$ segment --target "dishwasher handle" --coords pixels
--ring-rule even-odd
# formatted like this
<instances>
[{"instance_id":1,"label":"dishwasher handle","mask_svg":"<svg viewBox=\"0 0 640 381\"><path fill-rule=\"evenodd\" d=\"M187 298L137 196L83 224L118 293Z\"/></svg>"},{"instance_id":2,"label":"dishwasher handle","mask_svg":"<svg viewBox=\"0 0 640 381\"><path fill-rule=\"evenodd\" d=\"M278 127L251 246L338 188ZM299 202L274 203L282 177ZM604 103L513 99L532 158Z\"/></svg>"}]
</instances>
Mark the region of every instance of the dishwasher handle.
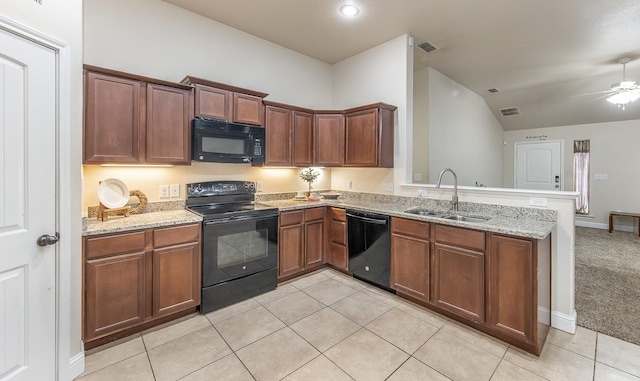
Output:
<instances>
[{"instance_id":1,"label":"dishwasher handle","mask_svg":"<svg viewBox=\"0 0 640 381\"><path fill-rule=\"evenodd\" d=\"M370 223L382 225L387 225L388 221L384 219L375 219L356 215L348 213L346 213L347 217L357 218L357 219Z\"/></svg>"}]
</instances>

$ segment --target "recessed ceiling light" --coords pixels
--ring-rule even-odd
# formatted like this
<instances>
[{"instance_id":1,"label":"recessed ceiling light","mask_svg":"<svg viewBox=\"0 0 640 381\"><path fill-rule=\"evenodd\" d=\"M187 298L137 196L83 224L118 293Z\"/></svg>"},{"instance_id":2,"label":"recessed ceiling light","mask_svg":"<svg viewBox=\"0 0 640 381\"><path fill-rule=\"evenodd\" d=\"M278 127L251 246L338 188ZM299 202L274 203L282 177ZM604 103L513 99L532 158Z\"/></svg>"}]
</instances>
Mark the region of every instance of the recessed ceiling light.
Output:
<instances>
[{"instance_id":1,"label":"recessed ceiling light","mask_svg":"<svg viewBox=\"0 0 640 381\"><path fill-rule=\"evenodd\" d=\"M356 6L352 4L348 4L340 7L339 12L344 16L352 17L357 15L359 12L359 8Z\"/></svg>"}]
</instances>

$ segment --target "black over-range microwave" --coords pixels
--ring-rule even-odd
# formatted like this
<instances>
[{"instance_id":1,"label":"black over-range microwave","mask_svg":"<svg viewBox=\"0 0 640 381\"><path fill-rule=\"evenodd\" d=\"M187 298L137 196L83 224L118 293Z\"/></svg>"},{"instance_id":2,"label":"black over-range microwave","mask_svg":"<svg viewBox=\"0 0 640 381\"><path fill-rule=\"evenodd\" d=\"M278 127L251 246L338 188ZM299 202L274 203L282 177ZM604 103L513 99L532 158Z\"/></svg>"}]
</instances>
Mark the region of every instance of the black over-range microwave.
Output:
<instances>
[{"instance_id":1,"label":"black over-range microwave","mask_svg":"<svg viewBox=\"0 0 640 381\"><path fill-rule=\"evenodd\" d=\"M193 129L192 160L196 161L205 162L238 163L264 163L264 149L265 135L264 128L252 126L230 123L232 122L197 117L192 121Z\"/></svg>"}]
</instances>

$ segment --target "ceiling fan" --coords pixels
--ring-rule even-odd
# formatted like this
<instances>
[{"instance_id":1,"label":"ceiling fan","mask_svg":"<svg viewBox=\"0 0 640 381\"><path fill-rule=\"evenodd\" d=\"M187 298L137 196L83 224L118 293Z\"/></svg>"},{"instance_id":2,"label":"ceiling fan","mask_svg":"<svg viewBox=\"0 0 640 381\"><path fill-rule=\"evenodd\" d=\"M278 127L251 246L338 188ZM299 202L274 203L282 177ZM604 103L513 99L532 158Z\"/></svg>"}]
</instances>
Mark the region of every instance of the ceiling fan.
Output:
<instances>
[{"instance_id":1,"label":"ceiling fan","mask_svg":"<svg viewBox=\"0 0 640 381\"><path fill-rule=\"evenodd\" d=\"M630 103L640 98L640 86L634 81L626 81L626 64L632 60L629 58L621 58L618 62L623 65L623 72L622 81L611 85L611 89L609 90L591 93L581 94L579 95L605 94L593 100L598 100L604 98L609 102L615 104L624 111L626 104Z\"/></svg>"}]
</instances>

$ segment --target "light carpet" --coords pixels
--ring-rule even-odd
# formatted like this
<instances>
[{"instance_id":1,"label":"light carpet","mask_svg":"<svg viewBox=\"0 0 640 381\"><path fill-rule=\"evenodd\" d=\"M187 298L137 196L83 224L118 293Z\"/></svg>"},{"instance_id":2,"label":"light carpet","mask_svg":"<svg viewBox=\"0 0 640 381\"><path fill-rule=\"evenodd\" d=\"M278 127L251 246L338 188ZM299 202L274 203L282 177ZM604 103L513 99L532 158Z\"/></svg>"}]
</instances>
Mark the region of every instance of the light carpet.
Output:
<instances>
[{"instance_id":1,"label":"light carpet","mask_svg":"<svg viewBox=\"0 0 640 381\"><path fill-rule=\"evenodd\" d=\"M640 345L640 239L636 233L614 231L610 234L607 230L576 227L576 241L575 252L576 264L575 275L576 285L575 306L578 317L578 325L636 344Z\"/></svg>"}]
</instances>

